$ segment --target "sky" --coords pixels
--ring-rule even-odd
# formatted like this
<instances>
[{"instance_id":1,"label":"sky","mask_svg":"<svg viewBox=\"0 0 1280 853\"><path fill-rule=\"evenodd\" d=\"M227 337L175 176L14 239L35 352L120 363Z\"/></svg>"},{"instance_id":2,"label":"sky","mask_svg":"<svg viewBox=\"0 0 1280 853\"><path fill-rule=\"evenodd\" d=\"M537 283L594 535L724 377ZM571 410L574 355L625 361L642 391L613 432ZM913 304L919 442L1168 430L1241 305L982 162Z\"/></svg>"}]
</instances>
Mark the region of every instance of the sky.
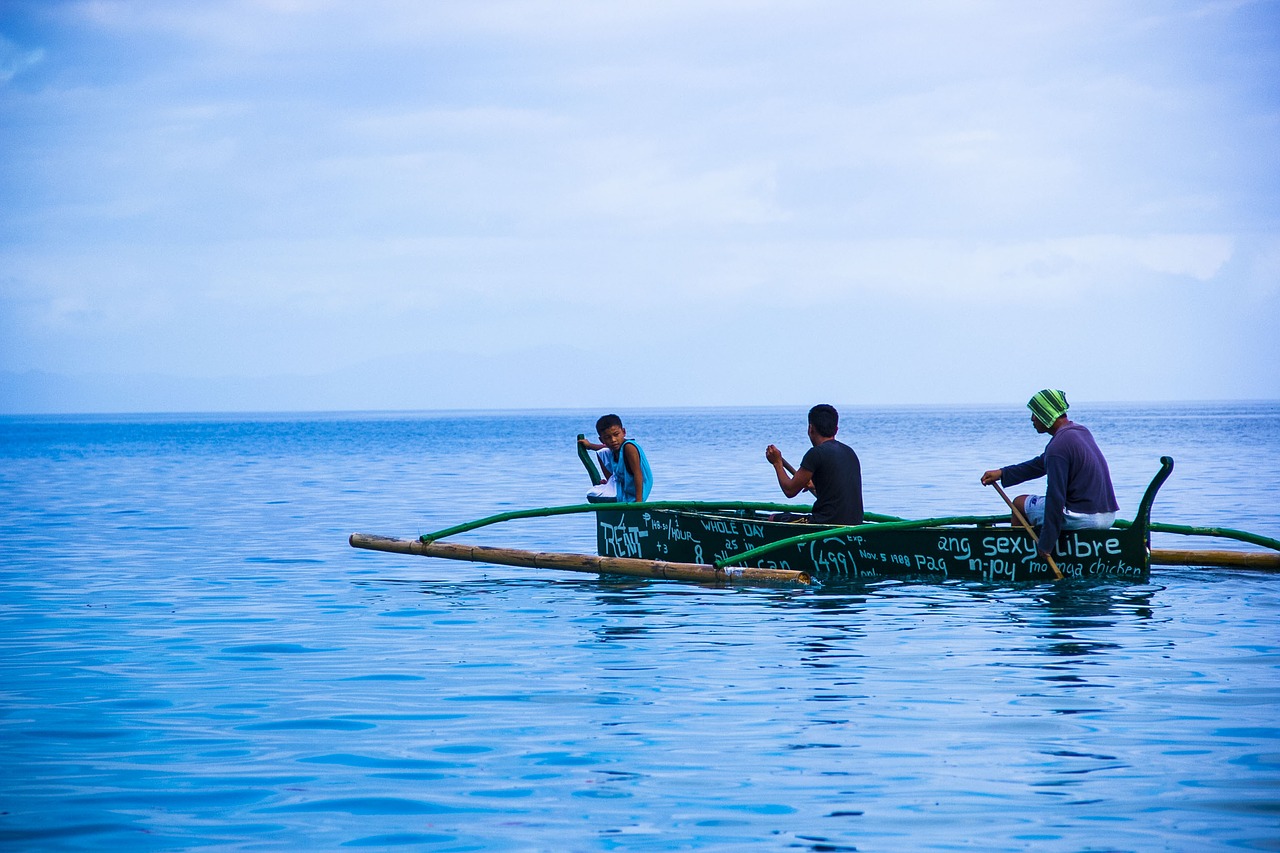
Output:
<instances>
[{"instance_id":1,"label":"sky","mask_svg":"<svg viewBox=\"0 0 1280 853\"><path fill-rule=\"evenodd\" d=\"M673 407L677 406L1021 404L1040 387L1062 388L1073 401L1280 400L1280 0L850 2L846 0L681 0L674 2L324 0L0 0L0 413Z\"/></svg>"}]
</instances>

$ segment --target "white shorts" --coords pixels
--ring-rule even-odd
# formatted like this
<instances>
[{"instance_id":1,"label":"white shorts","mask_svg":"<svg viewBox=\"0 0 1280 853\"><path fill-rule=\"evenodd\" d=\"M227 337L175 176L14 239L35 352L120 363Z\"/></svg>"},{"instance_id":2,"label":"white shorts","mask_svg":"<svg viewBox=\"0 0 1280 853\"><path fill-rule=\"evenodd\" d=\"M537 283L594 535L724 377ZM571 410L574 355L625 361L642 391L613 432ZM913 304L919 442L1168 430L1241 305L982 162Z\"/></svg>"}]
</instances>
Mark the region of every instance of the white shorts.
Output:
<instances>
[{"instance_id":1,"label":"white shorts","mask_svg":"<svg viewBox=\"0 0 1280 853\"><path fill-rule=\"evenodd\" d=\"M616 501L617 497L616 483L611 476L610 478L599 484L592 487L587 494L587 500L592 503Z\"/></svg>"},{"instance_id":2,"label":"white shorts","mask_svg":"<svg viewBox=\"0 0 1280 853\"><path fill-rule=\"evenodd\" d=\"M1111 527L1116 517L1116 512L1094 513L1078 513L1068 509L1064 511L1065 517L1063 529L1105 529ZM1031 495L1027 497L1024 507L1024 515L1033 526L1042 526L1044 521L1046 496Z\"/></svg>"}]
</instances>

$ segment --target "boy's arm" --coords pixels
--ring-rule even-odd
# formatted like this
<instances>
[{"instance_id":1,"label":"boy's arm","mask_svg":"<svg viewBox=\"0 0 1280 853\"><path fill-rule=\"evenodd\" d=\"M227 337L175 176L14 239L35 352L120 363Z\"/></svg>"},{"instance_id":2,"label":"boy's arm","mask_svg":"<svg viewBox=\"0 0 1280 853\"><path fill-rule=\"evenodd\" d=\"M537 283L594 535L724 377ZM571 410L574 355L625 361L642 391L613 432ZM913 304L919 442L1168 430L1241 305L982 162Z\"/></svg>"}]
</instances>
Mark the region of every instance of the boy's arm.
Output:
<instances>
[{"instance_id":1,"label":"boy's arm","mask_svg":"<svg viewBox=\"0 0 1280 853\"><path fill-rule=\"evenodd\" d=\"M794 476L789 476L787 471L792 467L784 461L779 450L773 445L769 445L766 449L766 460L773 465L780 487L786 497L792 498L811 486L812 472L802 467L794 472Z\"/></svg>"},{"instance_id":2,"label":"boy's arm","mask_svg":"<svg viewBox=\"0 0 1280 853\"><path fill-rule=\"evenodd\" d=\"M799 472L791 465L785 459L780 457L781 464L786 470L790 474L794 477ZM817 490L811 479L808 484L804 486L804 490L808 491L816 497L817 495Z\"/></svg>"},{"instance_id":3,"label":"boy's arm","mask_svg":"<svg viewBox=\"0 0 1280 853\"><path fill-rule=\"evenodd\" d=\"M812 472L802 468L798 469L794 477L789 477L780 465L776 465L775 469L780 487L787 498L793 498L811 485Z\"/></svg>"},{"instance_id":4,"label":"boy's arm","mask_svg":"<svg viewBox=\"0 0 1280 853\"><path fill-rule=\"evenodd\" d=\"M635 445L629 443L623 445L623 459L631 478L635 483L636 500L642 503L645 495L645 488L643 467L640 462L639 452ZM620 494L619 500L623 499Z\"/></svg>"},{"instance_id":5,"label":"boy's arm","mask_svg":"<svg viewBox=\"0 0 1280 853\"><path fill-rule=\"evenodd\" d=\"M579 444L592 451L597 451L606 449L605 445L591 442L584 437L578 439ZM606 481L612 477L613 473L609 464L603 458L599 458L602 473Z\"/></svg>"}]
</instances>

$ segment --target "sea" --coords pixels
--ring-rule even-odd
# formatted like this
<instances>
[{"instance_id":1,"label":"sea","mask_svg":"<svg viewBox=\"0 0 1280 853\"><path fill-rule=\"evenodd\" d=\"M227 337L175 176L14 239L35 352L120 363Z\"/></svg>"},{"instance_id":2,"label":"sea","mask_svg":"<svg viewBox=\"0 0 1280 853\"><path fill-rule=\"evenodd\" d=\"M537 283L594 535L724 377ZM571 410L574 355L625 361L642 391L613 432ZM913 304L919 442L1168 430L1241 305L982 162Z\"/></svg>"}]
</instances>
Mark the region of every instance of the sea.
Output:
<instances>
[{"instance_id":1,"label":"sea","mask_svg":"<svg viewBox=\"0 0 1280 853\"><path fill-rule=\"evenodd\" d=\"M496 851L1201 851L1280 850L1280 575L1248 570L1155 566L1148 584L1077 581L1003 585L894 579L818 586L715 586L445 561L350 548L352 532L410 539L464 521L516 509L581 503L589 482L574 445L601 412L559 411L3 416L0 427L0 849L7 851L329 850ZM1176 461L1152 513L1158 522L1240 529L1280 539L1280 402L1072 405L1108 457L1124 519L1131 516L1164 454ZM840 437L861 455L868 510L911 518L1004 513L1000 496L978 482L983 470L1035 457L1043 446L1023 407L841 407ZM806 448L805 407L619 411L652 463L656 499L784 501L763 449L773 442L796 464ZM595 553L591 519L562 515L486 527L456 541L525 549ZM1156 533L1155 548L1248 548L1238 543Z\"/></svg>"}]
</instances>

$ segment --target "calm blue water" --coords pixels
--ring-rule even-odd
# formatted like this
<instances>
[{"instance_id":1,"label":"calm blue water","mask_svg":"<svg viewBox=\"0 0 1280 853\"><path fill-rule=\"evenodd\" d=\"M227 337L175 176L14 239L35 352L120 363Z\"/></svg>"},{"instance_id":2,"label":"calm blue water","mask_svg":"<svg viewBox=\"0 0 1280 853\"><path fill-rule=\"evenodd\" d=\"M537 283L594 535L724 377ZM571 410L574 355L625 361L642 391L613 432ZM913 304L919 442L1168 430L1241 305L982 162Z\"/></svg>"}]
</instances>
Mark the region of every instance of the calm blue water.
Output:
<instances>
[{"instance_id":1,"label":"calm blue water","mask_svg":"<svg viewBox=\"0 0 1280 853\"><path fill-rule=\"evenodd\" d=\"M724 589L437 561L349 549L352 531L407 537L508 508L578 503L588 483L572 449L575 434L592 431L595 413L0 418L0 847L6 850L342 849L469 850L1280 850L1280 575L1156 567L1151 585L970 586L885 583L818 589ZM1178 464L1156 504L1155 520L1238 527L1280 538L1280 404L1075 407L1109 455L1124 517L1130 517L1162 453ZM869 510L912 516L999 513L1004 505L976 480L983 469L1027 458L1042 448L1021 407L996 410L846 409L840 435L861 452ZM658 498L780 499L762 449L773 441L795 462L805 447L803 410L622 412L654 464ZM590 521L563 517L476 532L466 542L592 552ZM1169 536L1156 547L1203 545Z\"/></svg>"}]
</instances>

